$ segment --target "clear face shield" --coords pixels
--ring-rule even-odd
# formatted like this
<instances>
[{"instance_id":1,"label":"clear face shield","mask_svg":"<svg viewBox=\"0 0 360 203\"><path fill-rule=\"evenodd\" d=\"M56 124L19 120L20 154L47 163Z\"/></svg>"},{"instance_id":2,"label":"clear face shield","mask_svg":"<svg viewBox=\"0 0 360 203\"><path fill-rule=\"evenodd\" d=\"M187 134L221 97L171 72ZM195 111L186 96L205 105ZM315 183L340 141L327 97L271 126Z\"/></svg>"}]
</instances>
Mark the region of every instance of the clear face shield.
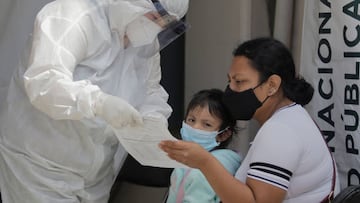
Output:
<instances>
[{"instance_id":1,"label":"clear face shield","mask_svg":"<svg viewBox=\"0 0 360 203\"><path fill-rule=\"evenodd\" d=\"M153 3L157 11L150 11L140 16L128 24L126 28L125 39L129 47L139 48L139 56L144 57L149 57L154 55L172 42L183 34L189 29L190 25L180 20L177 20L176 17L169 14L158 1L154 1Z\"/></svg>"}]
</instances>

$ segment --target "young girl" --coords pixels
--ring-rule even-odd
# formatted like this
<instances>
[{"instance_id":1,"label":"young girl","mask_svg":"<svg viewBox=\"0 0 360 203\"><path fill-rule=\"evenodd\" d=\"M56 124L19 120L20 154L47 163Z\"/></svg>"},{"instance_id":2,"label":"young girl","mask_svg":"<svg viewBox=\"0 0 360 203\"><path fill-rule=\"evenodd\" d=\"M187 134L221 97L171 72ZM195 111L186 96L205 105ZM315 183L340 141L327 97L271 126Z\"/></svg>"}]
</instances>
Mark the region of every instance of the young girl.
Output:
<instances>
[{"instance_id":1,"label":"young girl","mask_svg":"<svg viewBox=\"0 0 360 203\"><path fill-rule=\"evenodd\" d=\"M188 106L184 121L180 132L183 140L197 143L207 150L211 152L214 157L232 174L234 174L240 165L241 157L235 152L228 149L224 149L230 140L233 132L236 121L232 118L222 102L223 92L217 89L210 89L208 90L203 90L194 95ZM197 169L191 169L175 168L171 176L171 183L167 203L177 203L181 202L198 203L205 203L220 202L220 200L201 172Z\"/></svg>"}]
</instances>

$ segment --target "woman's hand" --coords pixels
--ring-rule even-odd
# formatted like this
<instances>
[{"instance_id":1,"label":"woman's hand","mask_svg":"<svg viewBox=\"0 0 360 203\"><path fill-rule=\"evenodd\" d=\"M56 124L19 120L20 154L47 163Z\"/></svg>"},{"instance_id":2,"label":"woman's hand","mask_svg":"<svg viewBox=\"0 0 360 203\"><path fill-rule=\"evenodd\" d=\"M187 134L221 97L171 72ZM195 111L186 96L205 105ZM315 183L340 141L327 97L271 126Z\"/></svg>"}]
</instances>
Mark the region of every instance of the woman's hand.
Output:
<instances>
[{"instance_id":1,"label":"woman's hand","mask_svg":"<svg viewBox=\"0 0 360 203\"><path fill-rule=\"evenodd\" d=\"M182 163L190 167L195 168L202 169L200 168L206 167L207 162L212 159L212 155L202 147L196 143L192 142L183 141L179 140L180 141L164 141L160 142L159 146L162 150L166 152L170 158Z\"/></svg>"}]
</instances>

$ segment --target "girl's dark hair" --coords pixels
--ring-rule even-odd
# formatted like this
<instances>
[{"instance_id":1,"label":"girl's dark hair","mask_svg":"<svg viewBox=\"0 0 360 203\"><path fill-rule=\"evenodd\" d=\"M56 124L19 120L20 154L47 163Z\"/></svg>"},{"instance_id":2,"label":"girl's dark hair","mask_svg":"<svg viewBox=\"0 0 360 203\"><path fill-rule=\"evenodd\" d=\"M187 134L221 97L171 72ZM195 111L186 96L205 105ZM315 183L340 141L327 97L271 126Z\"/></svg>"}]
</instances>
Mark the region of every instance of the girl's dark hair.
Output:
<instances>
[{"instance_id":1,"label":"girl's dark hair","mask_svg":"<svg viewBox=\"0 0 360 203\"><path fill-rule=\"evenodd\" d=\"M213 116L215 116L220 119L222 120L222 122L219 131L223 130L228 127L231 132L233 133L235 132L235 128L236 120L232 118L232 117L229 111L223 103L222 98L224 93L222 90L216 89L205 89L207 90L202 90L193 95L192 99L191 100L188 105L185 116L185 120L188 115L188 113L198 107L203 107L208 106L209 113ZM222 142L218 148L224 148L230 142L231 138L231 135L230 138L223 142Z\"/></svg>"},{"instance_id":2,"label":"girl's dark hair","mask_svg":"<svg viewBox=\"0 0 360 203\"><path fill-rule=\"evenodd\" d=\"M275 74L279 76L282 80L281 87L286 97L295 102L302 105L305 105L309 103L313 97L314 89L309 83L302 78L296 75L296 72L294 62L291 53L284 44L277 40L272 38L258 38L251 40L247 41L237 47L233 52L234 57L239 56L244 56L248 58L251 62L251 66L257 70L260 74L260 82L265 82L271 75Z\"/></svg>"}]
</instances>

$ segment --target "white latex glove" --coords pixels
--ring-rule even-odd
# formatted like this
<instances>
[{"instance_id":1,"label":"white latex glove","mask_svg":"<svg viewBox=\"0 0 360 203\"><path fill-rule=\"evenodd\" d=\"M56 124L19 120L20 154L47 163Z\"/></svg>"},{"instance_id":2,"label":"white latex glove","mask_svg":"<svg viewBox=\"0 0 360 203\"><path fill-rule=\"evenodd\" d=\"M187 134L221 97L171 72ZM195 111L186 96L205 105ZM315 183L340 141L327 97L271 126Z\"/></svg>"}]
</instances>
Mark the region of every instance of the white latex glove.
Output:
<instances>
[{"instance_id":1,"label":"white latex glove","mask_svg":"<svg viewBox=\"0 0 360 203\"><path fill-rule=\"evenodd\" d=\"M110 95L103 93L99 93L98 99L95 103L95 115L102 118L115 128L121 128L125 126L134 126L142 124L142 118L139 112L132 106L124 100L118 97Z\"/></svg>"}]
</instances>

